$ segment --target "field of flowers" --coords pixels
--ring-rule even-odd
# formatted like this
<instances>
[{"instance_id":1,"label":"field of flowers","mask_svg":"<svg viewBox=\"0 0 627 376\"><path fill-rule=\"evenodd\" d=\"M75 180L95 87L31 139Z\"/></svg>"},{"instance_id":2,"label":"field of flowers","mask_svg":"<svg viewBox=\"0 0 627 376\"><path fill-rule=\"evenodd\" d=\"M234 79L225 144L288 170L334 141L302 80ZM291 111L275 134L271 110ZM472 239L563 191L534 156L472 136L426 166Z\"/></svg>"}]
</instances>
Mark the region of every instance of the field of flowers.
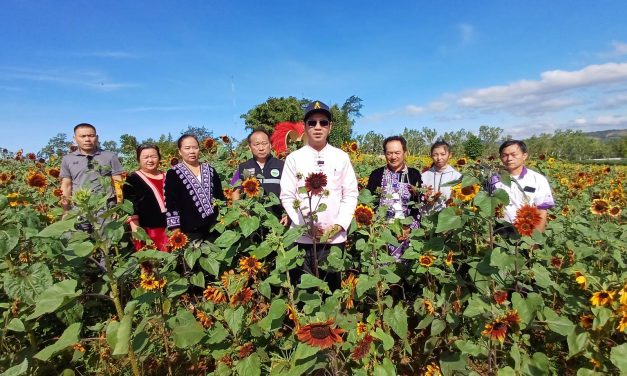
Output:
<instances>
[{"instance_id":1,"label":"field of flowers","mask_svg":"<svg viewBox=\"0 0 627 376\"><path fill-rule=\"evenodd\" d=\"M342 272L341 288L334 291L322 280L308 274L296 285L287 272L301 264L303 252L291 244L305 230L286 230L267 209L278 200L261 198L255 181L248 181L243 200L221 204L218 240L210 244L192 244L181 234L171 234L169 254L149 248L134 253L130 233L124 224L132 207L127 200L104 214L110 219L102 228L93 213L104 206L105 198L90 192L77 192L73 214L62 220L60 207L59 158L39 161L34 154L18 153L15 158L0 160L0 374L5 375L274 375L552 375L627 374L627 293L625 192L627 168L570 164L549 157L531 161L531 167L547 175L557 201L545 233L533 232L534 212L519 216L516 235L506 240L493 234L498 214L508 199L501 190L490 195L481 187L497 169L497 160L457 160L457 166L465 175L447 209L423 218L421 227L412 231L403 262L397 264L387 252L387 244L397 244L403 223L388 223L373 206L373 195L362 189L345 253L334 248L323 268ZM202 157L218 170L226 188L236 165L247 158L226 140L206 140ZM384 164L380 157L361 154L356 145L347 145L362 187L371 170ZM91 235L75 229L79 215L88 219L96 229ZM409 165L422 169L430 163L429 158L409 157ZM170 155L163 160L164 168L174 162Z\"/></svg>"}]
</instances>

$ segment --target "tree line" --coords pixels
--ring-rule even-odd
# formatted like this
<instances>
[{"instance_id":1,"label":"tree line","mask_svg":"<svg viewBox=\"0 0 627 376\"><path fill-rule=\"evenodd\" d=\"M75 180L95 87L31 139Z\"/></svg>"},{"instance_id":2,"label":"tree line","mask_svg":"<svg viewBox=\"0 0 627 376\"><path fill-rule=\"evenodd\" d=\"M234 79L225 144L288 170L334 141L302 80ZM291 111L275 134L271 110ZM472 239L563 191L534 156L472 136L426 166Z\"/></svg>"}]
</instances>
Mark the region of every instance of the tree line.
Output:
<instances>
[{"instance_id":1,"label":"tree line","mask_svg":"<svg viewBox=\"0 0 627 376\"><path fill-rule=\"evenodd\" d=\"M413 155L429 155L430 145L438 140L445 140L451 145L454 155L475 158L498 155L498 146L504 141L513 137L503 134L504 130L496 126L481 125L476 133L463 129L440 133L435 128L423 127L419 129L405 127L401 135L406 139L409 153ZM581 131L567 130L557 130L553 134L545 133L525 139L532 156L544 155L566 160L578 161L597 158L624 158L627 154L627 136L616 137L605 141L590 137ZM362 99L353 94L342 104L331 104L330 108L334 119L334 127L329 140L332 145L339 146L355 140L364 153L381 154L385 135L372 131L362 134L355 134L353 127L357 118L361 117ZM247 130L264 129L271 133L275 124L284 121L302 121L303 109L311 100L307 98L290 97L272 97L241 115ZM162 149L164 155L176 154L175 139L171 134L139 141L134 135L123 134L118 142L111 140L103 141L102 148L120 153L123 156L133 156L136 146L142 143L154 143ZM37 155L42 158L66 153L71 143L71 139L66 133L57 133ZM213 132L202 126L189 126L180 133L194 134L201 141L209 137L214 137Z\"/></svg>"}]
</instances>

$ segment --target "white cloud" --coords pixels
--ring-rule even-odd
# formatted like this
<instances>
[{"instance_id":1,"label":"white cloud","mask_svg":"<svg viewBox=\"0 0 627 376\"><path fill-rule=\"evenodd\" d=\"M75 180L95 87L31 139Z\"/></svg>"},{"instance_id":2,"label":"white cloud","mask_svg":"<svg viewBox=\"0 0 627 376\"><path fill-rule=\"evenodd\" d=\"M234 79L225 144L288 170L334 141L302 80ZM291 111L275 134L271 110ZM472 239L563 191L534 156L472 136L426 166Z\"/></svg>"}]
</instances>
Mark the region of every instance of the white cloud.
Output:
<instances>
[{"instance_id":1,"label":"white cloud","mask_svg":"<svg viewBox=\"0 0 627 376\"><path fill-rule=\"evenodd\" d=\"M552 133L557 130L562 129L569 129L578 130L586 132L607 129L627 129L627 115L617 115L607 114L590 118L582 117L564 121L544 120L536 122L527 122L508 127L505 127L504 134L510 135L515 138L526 138L534 135L538 135L544 133Z\"/></svg>"},{"instance_id":2,"label":"white cloud","mask_svg":"<svg viewBox=\"0 0 627 376\"><path fill-rule=\"evenodd\" d=\"M440 112L446 110L448 106L447 102L439 101L433 101L424 106L408 105L404 106L404 107L385 112L371 114L364 117L365 122L374 122L379 121L388 117L407 116L413 117L432 112Z\"/></svg>"},{"instance_id":3,"label":"white cloud","mask_svg":"<svg viewBox=\"0 0 627 376\"><path fill-rule=\"evenodd\" d=\"M578 71L568 71L558 70L543 72L539 80L522 80L505 85L494 86L473 90L461 96L457 102L460 106L473 108L490 107L499 107L510 104L530 96L540 97L549 94L553 94L602 85L623 82L627 82L627 63L609 63L598 65L590 65Z\"/></svg>"},{"instance_id":4,"label":"white cloud","mask_svg":"<svg viewBox=\"0 0 627 376\"><path fill-rule=\"evenodd\" d=\"M599 57L605 59L610 58L614 58L623 56L627 55L627 43L622 42L618 41L613 41L609 44L611 45L611 49L608 51L602 52L598 54Z\"/></svg>"},{"instance_id":5,"label":"white cloud","mask_svg":"<svg viewBox=\"0 0 627 376\"><path fill-rule=\"evenodd\" d=\"M476 33L474 26L470 24L466 23L462 23L458 25L458 30L460 35L461 41L463 45L466 45L470 43L474 40Z\"/></svg>"},{"instance_id":6,"label":"white cloud","mask_svg":"<svg viewBox=\"0 0 627 376\"><path fill-rule=\"evenodd\" d=\"M0 66L0 81L25 81L44 82L83 87L101 91L110 91L139 86L136 84L115 82L109 78L106 74L98 71L74 71L29 69L13 67L4 67Z\"/></svg>"},{"instance_id":7,"label":"white cloud","mask_svg":"<svg viewBox=\"0 0 627 376\"><path fill-rule=\"evenodd\" d=\"M618 93L620 94L603 97L596 105L591 108L597 110L604 110L615 109L627 105L627 93Z\"/></svg>"}]
</instances>

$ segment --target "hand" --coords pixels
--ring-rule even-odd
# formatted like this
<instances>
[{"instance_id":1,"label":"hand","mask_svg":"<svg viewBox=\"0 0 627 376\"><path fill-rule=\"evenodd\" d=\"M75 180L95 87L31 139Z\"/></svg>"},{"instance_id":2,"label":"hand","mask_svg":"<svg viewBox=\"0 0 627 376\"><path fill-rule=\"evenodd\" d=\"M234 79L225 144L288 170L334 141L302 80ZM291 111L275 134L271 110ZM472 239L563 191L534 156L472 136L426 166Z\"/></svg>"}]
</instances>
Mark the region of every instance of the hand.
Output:
<instances>
[{"instance_id":1,"label":"hand","mask_svg":"<svg viewBox=\"0 0 627 376\"><path fill-rule=\"evenodd\" d=\"M397 237L397 240L402 241L404 241L408 239L411 232L411 228L408 226L403 226L402 234Z\"/></svg>"},{"instance_id":2,"label":"hand","mask_svg":"<svg viewBox=\"0 0 627 376\"><path fill-rule=\"evenodd\" d=\"M280 220L280 224L284 226L288 226L290 223L290 221L289 216L285 215L284 214Z\"/></svg>"},{"instance_id":3,"label":"hand","mask_svg":"<svg viewBox=\"0 0 627 376\"><path fill-rule=\"evenodd\" d=\"M336 236L339 232L343 231L343 229L341 225L335 224L330 228L326 230L320 240L321 242L325 243L330 239Z\"/></svg>"}]
</instances>

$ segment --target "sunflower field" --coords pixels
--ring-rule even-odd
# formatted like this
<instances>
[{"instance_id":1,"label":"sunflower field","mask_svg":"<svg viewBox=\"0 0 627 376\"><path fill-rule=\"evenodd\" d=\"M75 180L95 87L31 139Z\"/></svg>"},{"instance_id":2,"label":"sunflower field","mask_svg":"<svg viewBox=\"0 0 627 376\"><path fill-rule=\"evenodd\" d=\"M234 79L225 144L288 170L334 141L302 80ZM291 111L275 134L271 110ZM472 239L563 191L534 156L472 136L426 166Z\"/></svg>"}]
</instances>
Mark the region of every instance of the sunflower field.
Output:
<instances>
[{"instance_id":1,"label":"sunflower field","mask_svg":"<svg viewBox=\"0 0 627 376\"><path fill-rule=\"evenodd\" d=\"M369 191L362 189L345 250L334 248L321 269L341 272L341 287L333 291L325 281L306 273L298 283L291 280L289 271L302 265L304 252L292 244L306 229L286 229L269 210L279 199L261 195L259 184L249 180L240 201L221 203L217 239L211 243L192 243L182 233L170 233L170 252L160 252L148 246L135 253L126 221L133 207L127 200L104 212L105 225L93 214L105 206L106 197L90 192L75 192L75 209L63 219L60 205L59 158L40 160L33 154L17 153L13 158L0 160L0 375L8 375L346 375L576 375L627 374L627 237L625 184L627 168L623 166L579 165L543 157L532 161L530 167L548 176L556 201L544 234L533 229L538 215L531 206L519 214L515 235L505 238L493 234L508 196L499 190L488 195L485 182L498 170L498 160L457 160L457 168L464 174L447 209L423 216L420 226L409 233L409 246L400 263L387 253L388 245L398 245L404 223L388 223ZM204 140L203 158L218 170L226 191L236 165L249 157L237 151L228 139ZM380 157L361 153L356 145L346 145L362 188L370 172L384 163ZM430 158L410 157L408 164L421 170L430 164ZM77 229L77 222L88 220L95 230L90 234ZM164 168L175 162L170 155L162 160ZM146 241L147 235L140 231L135 238ZM430 195L417 205L429 205ZM136 168L128 162L127 172Z\"/></svg>"}]
</instances>

